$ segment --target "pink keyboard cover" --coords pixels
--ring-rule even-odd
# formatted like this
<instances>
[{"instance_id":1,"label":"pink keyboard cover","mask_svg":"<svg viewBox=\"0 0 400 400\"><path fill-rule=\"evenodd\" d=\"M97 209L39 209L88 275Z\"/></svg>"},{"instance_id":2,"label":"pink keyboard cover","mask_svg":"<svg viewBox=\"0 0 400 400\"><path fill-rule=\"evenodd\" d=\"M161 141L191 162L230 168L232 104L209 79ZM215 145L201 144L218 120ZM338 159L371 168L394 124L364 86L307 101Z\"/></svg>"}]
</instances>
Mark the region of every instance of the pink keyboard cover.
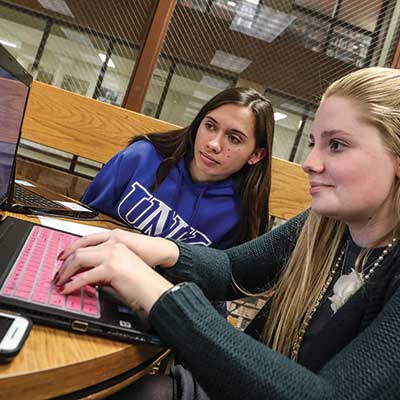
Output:
<instances>
[{"instance_id":1,"label":"pink keyboard cover","mask_svg":"<svg viewBox=\"0 0 400 400\"><path fill-rule=\"evenodd\" d=\"M52 279L61 264L56 258L60 251L79 238L68 234L39 226L34 226L20 254L9 273L1 288L0 293L5 296L18 299L28 303L38 304L79 314L91 317L100 318L100 309L98 292L96 288L88 286L70 295L62 295L54 285Z\"/></svg>"}]
</instances>

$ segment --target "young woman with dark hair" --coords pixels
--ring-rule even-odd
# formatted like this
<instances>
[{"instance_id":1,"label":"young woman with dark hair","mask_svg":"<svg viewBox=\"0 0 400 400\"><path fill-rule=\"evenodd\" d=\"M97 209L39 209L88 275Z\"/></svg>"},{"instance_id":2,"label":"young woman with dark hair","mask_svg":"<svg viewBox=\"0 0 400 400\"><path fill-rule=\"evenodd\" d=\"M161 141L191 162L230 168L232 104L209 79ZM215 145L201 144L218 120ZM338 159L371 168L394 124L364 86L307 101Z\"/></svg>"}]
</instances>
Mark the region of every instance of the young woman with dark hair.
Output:
<instances>
[{"instance_id":1,"label":"young woman with dark hair","mask_svg":"<svg viewBox=\"0 0 400 400\"><path fill-rule=\"evenodd\" d=\"M117 218L151 236L158 236L218 248L226 248L257 236L268 229L268 204L270 189L272 146L274 127L274 117L271 103L252 88L230 88L218 94L205 104L188 127L164 133L152 133L133 138L129 146L107 163L95 178L82 198L83 202L100 211Z\"/></svg>"}]
</instances>

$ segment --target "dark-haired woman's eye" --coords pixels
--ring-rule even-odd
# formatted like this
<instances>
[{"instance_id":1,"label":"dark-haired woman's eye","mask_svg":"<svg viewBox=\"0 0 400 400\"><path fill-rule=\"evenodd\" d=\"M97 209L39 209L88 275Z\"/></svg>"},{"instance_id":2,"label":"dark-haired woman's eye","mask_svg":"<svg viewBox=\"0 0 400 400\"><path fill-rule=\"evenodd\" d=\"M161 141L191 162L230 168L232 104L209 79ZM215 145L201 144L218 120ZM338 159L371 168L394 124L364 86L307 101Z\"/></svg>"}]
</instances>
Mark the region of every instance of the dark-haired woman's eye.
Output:
<instances>
[{"instance_id":1,"label":"dark-haired woman's eye","mask_svg":"<svg viewBox=\"0 0 400 400\"><path fill-rule=\"evenodd\" d=\"M240 139L235 135L230 135L228 136L230 141L235 144L237 144L241 143Z\"/></svg>"},{"instance_id":2,"label":"dark-haired woman's eye","mask_svg":"<svg viewBox=\"0 0 400 400\"><path fill-rule=\"evenodd\" d=\"M209 130L211 130L215 128L214 126L215 125L210 122L205 122L204 126L205 124L205 127Z\"/></svg>"}]
</instances>

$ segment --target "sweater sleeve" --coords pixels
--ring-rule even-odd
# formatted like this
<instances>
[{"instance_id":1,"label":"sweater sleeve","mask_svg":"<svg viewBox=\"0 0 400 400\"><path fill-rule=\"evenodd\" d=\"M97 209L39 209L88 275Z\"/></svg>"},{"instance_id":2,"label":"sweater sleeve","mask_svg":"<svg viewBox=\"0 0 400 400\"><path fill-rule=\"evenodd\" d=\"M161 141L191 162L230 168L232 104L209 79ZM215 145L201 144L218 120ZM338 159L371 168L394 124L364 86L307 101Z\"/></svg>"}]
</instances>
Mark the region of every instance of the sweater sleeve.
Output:
<instances>
[{"instance_id":1,"label":"sweater sleeve","mask_svg":"<svg viewBox=\"0 0 400 400\"><path fill-rule=\"evenodd\" d=\"M106 163L93 180L82 197L81 202L86 204L105 213L109 213L112 208L115 204L115 202L119 200L124 186L124 182L121 182L121 176L120 172L125 154L125 150L123 150ZM127 178L125 185L130 181Z\"/></svg>"},{"instance_id":2,"label":"sweater sleeve","mask_svg":"<svg viewBox=\"0 0 400 400\"><path fill-rule=\"evenodd\" d=\"M199 246L188 245L181 242L176 242L180 251L180 257L175 267L163 270L162 274L173 283L188 281L195 282L210 300L229 300L244 296L235 290L232 284L232 277L241 288L252 293L262 293L272 285L291 252L294 246L301 228L309 212L305 211L285 224L251 241L227 250L220 250Z\"/></svg>"},{"instance_id":3,"label":"sweater sleeve","mask_svg":"<svg viewBox=\"0 0 400 400\"><path fill-rule=\"evenodd\" d=\"M112 214L112 209L120 200L130 181L137 171L145 166L150 169L153 168L155 150L152 144L145 140L141 140L129 146L114 156L111 160L106 163L93 180L82 197L81 201L98 210L108 214Z\"/></svg>"},{"instance_id":4,"label":"sweater sleeve","mask_svg":"<svg viewBox=\"0 0 400 400\"><path fill-rule=\"evenodd\" d=\"M165 343L178 353L187 367L212 399L263 399L286 400L298 399L321 400L343 400L388 399L397 398L400 387L398 376L400 369L400 354L397 350L400 345L400 291L396 292L373 323L356 338L343 350L324 366L318 375L271 349L242 332L238 331L225 321L212 307L198 287L192 283L185 283L175 287L160 298L153 307L150 314L150 322Z\"/></svg>"}]
</instances>

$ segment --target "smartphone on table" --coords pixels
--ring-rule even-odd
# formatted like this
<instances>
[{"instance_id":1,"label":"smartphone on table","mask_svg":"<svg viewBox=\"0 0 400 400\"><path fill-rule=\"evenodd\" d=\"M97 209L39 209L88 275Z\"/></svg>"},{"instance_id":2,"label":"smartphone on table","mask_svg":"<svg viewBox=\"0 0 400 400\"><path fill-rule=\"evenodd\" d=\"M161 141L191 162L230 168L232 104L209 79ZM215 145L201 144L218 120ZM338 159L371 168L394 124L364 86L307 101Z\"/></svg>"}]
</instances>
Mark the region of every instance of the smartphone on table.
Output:
<instances>
[{"instance_id":1,"label":"smartphone on table","mask_svg":"<svg viewBox=\"0 0 400 400\"><path fill-rule=\"evenodd\" d=\"M19 353L25 341L28 336L32 326L31 320L18 314L15 314L4 310L0 310L0 362L8 362Z\"/></svg>"}]
</instances>

